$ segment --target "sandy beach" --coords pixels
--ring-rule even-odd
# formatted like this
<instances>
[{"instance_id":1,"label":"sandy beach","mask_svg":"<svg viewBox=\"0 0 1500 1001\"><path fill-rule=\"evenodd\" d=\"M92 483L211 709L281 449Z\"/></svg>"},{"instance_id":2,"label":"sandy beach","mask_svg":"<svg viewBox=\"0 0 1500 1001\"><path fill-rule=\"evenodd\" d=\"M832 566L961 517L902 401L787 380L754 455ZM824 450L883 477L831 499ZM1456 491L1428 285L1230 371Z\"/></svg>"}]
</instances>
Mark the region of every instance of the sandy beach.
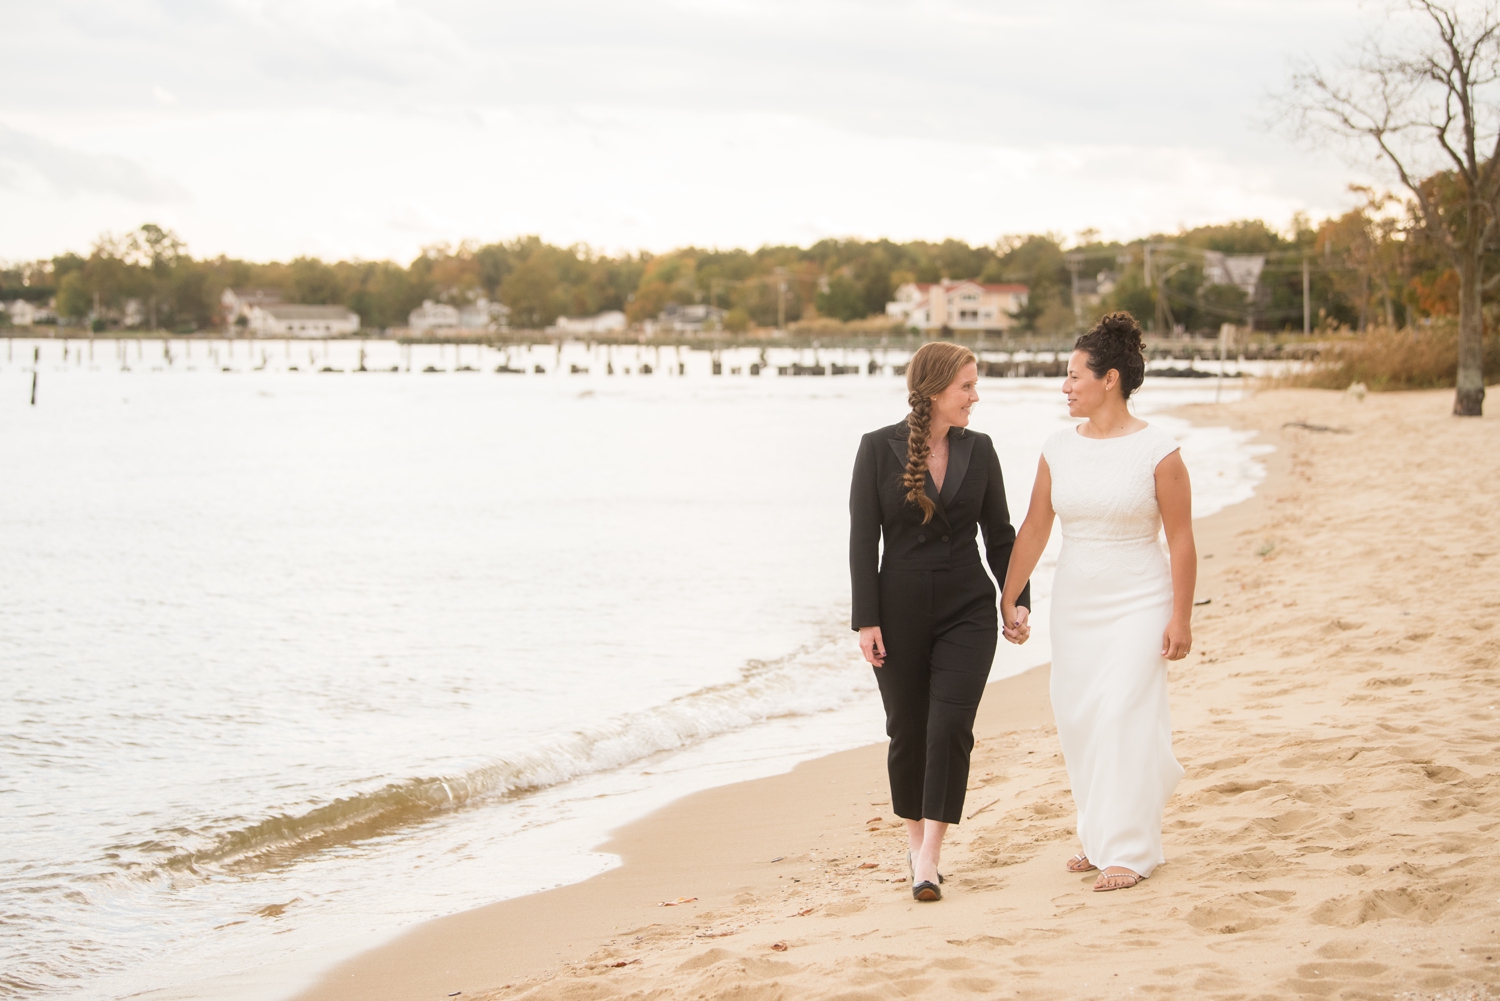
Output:
<instances>
[{"instance_id":1,"label":"sandy beach","mask_svg":"<svg viewBox=\"0 0 1500 1001\"><path fill-rule=\"evenodd\" d=\"M1450 417L1451 391L1374 395L1359 401L1328 391L1274 390L1231 404L1187 409L1191 421L1252 429L1275 448L1257 498L1196 523L1201 564L1194 653L1170 669L1176 752L1187 773L1165 815L1166 864L1133 891L1090 893L1093 877L1066 873L1074 814L1048 702L1045 668L991 685L981 710L966 820L944 849L945 900L917 905L907 890L903 827L888 807L882 743L806 763L791 774L700 792L620 831L601 849L621 855L624 865L586 882L429 922L334 969L301 997L307 1001L482 999L987 997L992 998L1469 998L1500 994L1500 526L1500 422Z\"/></svg>"}]
</instances>

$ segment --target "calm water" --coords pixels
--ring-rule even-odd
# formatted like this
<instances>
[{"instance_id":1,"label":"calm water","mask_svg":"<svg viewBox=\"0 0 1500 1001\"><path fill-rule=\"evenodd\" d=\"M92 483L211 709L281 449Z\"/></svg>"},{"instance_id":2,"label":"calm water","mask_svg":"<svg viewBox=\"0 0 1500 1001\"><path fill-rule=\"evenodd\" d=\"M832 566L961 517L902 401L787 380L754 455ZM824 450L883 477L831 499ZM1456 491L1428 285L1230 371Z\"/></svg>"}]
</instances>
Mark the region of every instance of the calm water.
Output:
<instances>
[{"instance_id":1,"label":"calm water","mask_svg":"<svg viewBox=\"0 0 1500 1001\"><path fill-rule=\"evenodd\" d=\"M750 377L758 352L727 353L715 378L708 354L635 349L491 351L364 345L366 367L401 371L358 372L360 344L173 345L170 364L157 343L42 345L37 406L28 405L33 343L15 341L0 362L0 658L8 697L0 703L0 996L119 995L177 984L319 946L345 948L408 922L585 877L614 863L591 850L608 829L695 788L783 770L800 759L881 738L879 702L847 627L847 477L858 435L905 413L901 379L867 372L868 354L822 355L862 370L840 378L777 378L793 354L768 352L769 374ZM1053 381L990 380L973 424L996 438L1019 521L1042 438L1068 419ZM1261 472L1243 435L1161 419L1183 441L1200 515L1248 496ZM1142 392L1142 413L1213 394L1213 387L1163 380ZM1001 650L996 677L1046 661L1044 601L1032 645ZM495 374L502 361L529 374Z\"/></svg>"}]
</instances>

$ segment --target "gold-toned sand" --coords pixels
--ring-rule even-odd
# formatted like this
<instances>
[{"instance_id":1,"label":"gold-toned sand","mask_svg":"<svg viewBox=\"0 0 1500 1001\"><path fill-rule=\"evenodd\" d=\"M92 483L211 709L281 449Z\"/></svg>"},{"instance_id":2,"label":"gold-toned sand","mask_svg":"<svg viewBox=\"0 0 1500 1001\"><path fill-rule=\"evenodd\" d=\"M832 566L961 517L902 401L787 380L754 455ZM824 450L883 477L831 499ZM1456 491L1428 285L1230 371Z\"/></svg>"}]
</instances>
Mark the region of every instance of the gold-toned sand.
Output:
<instances>
[{"instance_id":1,"label":"gold-toned sand","mask_svg":"<svg viewBox=\"0 0 1500 1001\"><path fill-rule=\"evenodd\" d=\"M331 972L306 999L584 999L1176 998L1213 999L1500 997L1500 515L1500 417L1453 419L1450 392L1373 395L1360 402L1326 391L1284 390L1186 413L1193 421L1256 428L1276 449L1258 498L1199 523L1200 584L1195 653L1171 669L1177 753L1188 772L1165 816L1167 863L1135 890L1092 894L1093 875L1070 875L1072 807L1046 699L1045 669L991 686L982 710L967 820L944 851L945 900L917 905L907 890L903 835L886 802L882 745L827 757L782 776L696 794L622 831L609 846L626 865L582 884L436 921ZM1295 422L1349 432L1283 426Z\"/></svg>"}]
</instances>

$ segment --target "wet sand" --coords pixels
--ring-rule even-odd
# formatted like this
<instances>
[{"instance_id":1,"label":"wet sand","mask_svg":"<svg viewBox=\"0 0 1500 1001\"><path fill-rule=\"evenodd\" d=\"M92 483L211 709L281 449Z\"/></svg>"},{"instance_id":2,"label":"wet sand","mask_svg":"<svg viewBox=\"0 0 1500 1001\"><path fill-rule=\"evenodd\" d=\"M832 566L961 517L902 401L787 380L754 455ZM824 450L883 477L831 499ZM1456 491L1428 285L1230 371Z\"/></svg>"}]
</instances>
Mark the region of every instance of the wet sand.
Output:
<instances>
[{"instance_id":1,"label":"wet sand","mask_svg":"<svg viewBox=\"0 0 1500 1001\"><path fill-rule=\"evenodd\" d=\"M624 866L583 883L429 922L332 970L301 997L307 1001L466 999L888 998L909 996L1056 999L1162 996L1195 999L1500 997L1500 539L1500 419L1452 419L1450 392L1371 395L1361 403L1330 392L1278 389L1230 405L1187 408L1188 419L1255 429L1275 450L1257 498L1197 523L1201 563L1194 654L1170 668L1176 749L1187 773L1165 815L1166 864L1135 890L1093 894L1092 879L1062 869L1075 850L1072 806L1049 709L1045 668L991 685L981 710L966 820L946 844L944 901L915 904L905 881L904 833L887 800L883 744L821 758L780 776L697 793L619 831L602 849L622 855Z\"/></svg>"}]
</instances>

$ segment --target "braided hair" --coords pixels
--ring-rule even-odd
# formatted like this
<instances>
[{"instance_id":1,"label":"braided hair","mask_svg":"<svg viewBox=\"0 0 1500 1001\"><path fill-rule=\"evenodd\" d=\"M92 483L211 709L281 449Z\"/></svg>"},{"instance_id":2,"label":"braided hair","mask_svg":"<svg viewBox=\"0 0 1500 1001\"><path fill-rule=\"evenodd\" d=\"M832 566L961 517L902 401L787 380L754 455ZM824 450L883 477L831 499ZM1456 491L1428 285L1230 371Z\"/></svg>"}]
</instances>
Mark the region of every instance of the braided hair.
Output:
<instances>
[{"instance_id":1,"label":"braided hair","mask_svg":"<svg viewBox=\"0 0 1500 1001\"><path fill-rule=\"evenodd\" d=\"M923 512L923 524L930 522L935 512L935 505L924 489L931 451L929 439L933 398L948 388L967 364L976 363L976 357L968 348L950 342L930 342L920 347L910 360L906 371L910 412L907 418L909 432L907 465L901 482L907 489L906 500L918 506Z\"/></svg>"}]
</instances>

